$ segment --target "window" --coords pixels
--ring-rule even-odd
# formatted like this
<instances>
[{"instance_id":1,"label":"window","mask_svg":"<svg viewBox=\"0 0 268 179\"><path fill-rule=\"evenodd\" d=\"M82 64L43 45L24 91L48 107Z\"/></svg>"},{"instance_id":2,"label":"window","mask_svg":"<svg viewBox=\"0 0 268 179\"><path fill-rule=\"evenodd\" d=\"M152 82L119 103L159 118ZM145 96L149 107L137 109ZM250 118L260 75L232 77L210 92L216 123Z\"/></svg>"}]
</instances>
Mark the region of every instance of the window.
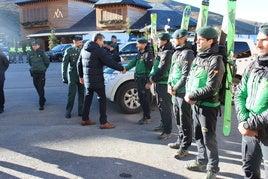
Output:
<instances>
[{"instance_id":1,"label":"window","mask_svg":"<svg viewBox=\"0 0 268 179\"><path fill-rule=\"evenodd\" d=\"M137 46L136 48L136 43L132 43L130 44L129 44L126 46L121 50L121 53L125 53L123 52L128 53L137 53L138 51Z\"/></svg>"},{"instance_id":2,"label":"window","mask_svg":"<svg viewBox=\"0 0 268 179\"><path fill-rule=\"evenodd\" d=\"M29 22L44 21L48 20L48 8L46 7L35 7L37 8L32 8L24 9L22 13L22 21L25 22Z\"/></svg>"},{"instance_id":3,"label":"window","mask_svg":"<svg viewBox=\"0 0 268 179\"><path fill-rule=\"evenodd\" d=\"M103 10L101 13L101 21L116 20L122 20L123 18L122 13L122 9L106 9L108 10Z\"/></svg>"},{"instance_id":4,"label":"window","mask_svg":"<svg viewBox=\"0 0 268 179\"><path fill-rule=\"evenodd\" d=\"M246 58L251 56L250 48L249 47L247 42L235 42L234 47L235 45L234 49L235 47L235 54L234 54L236 58Z\"/></svg>"}]
</instances>

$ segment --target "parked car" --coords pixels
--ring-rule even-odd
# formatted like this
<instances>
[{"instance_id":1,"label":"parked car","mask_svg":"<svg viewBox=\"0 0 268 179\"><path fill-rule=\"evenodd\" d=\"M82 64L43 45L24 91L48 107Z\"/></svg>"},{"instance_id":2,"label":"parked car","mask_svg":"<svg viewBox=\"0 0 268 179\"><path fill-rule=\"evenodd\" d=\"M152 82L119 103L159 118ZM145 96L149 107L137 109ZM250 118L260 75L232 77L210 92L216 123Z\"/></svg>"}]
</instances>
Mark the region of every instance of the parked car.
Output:
<instances>
[{"instance_id":1,"label":"parked car","mask_svg":"<svg viewBox=\"0 0 268 179\"><path fill-rule=\"evenodd\" d=\"M72 44L60 44L56 46L51 49L52 50L46 51L46 53L48 56L51 62L61 62L65 51L66 49L72 46Z\"/></svg>"},{"instance_id":2,"label":"parked car","mask_svg":"<svg viewBox=\"0 0 268 179\"><path fill-rule=\"evenodd\" d=\"M138 97L137 86L134 80L134 68L125 74L121 74L117 71L110 68L104 68L104 75L106 87L106 92L107 98L111 101L116 103L119 107L123 113L135 113L140 112L141 108ZM252 40L246 39L235 39L235 50L234 55L237 59L236 58L237 71L234 80L234 86L233 91L236 85L240 81L242 74L244 70L247 66L253 59L256 54L256 48ZM129 42L125 44L122 44L120 50L120 54L122 58L123 63L127 63L137 55L136 42Z\"/></svg>"}]
</instances>

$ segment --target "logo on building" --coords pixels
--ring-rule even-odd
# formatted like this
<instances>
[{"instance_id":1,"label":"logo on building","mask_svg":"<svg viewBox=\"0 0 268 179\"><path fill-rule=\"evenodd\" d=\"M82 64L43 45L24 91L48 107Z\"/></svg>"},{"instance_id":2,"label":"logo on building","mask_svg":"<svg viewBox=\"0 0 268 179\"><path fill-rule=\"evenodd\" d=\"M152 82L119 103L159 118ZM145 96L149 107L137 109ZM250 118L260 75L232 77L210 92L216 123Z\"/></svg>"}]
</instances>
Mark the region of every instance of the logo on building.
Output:
<instances>
[{"instance_id":1,"label":"logo on building","mask_svg":"<svg viewBox=\"0 0 268 179\"><path fill-rule=\"evenodd\" d=\"M57 10L55 12L53 17L56 18L63 18L63 15L61 11L57 8Z\"/></svg>"}]
</instances>

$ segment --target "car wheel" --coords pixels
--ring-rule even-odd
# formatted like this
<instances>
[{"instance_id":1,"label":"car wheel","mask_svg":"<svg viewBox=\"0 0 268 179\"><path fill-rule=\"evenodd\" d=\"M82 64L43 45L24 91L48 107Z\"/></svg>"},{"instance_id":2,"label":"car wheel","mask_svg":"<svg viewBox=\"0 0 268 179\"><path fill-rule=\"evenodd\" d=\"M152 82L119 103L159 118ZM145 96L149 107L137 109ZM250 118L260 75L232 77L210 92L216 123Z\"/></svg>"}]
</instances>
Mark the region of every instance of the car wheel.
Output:
<instances>
[{"instance_id":1,"label":"car wheel","mask_svg":"<svg viewBox=\"0 0 268 179\"><path fill-rule=\"evenodd\" d=\"M141 106L139 100L137 86L135 82L128 82L124 84L118 89L116 97L116 101L120 109L123 113L129 113L127 114L137 113L141 110Z\"/></svg>"}]
</instances>

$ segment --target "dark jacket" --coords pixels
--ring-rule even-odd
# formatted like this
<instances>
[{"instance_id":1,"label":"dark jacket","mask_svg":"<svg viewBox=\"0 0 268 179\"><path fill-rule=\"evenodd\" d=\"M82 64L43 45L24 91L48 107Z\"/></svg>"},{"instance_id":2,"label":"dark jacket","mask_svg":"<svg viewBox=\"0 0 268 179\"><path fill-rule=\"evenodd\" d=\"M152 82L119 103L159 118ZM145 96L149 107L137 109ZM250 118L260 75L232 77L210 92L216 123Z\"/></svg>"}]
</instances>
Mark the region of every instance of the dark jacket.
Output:
<instances>
[{"instance_id":1,"label":"dark jacket","mask_svg":"<svg viewBox=\"0 0 268 179\"><path fill-rule=\"evenodd\" d=\"M48 67L50 62L47 56L43 50L39 49L35 50L37 51L32 50L32 51L28 53L27 60L28 61L31 68L30 69L31 72L34 73L42 73L46 72L46 71Z\"/></svg>"},{"instance_id":2,"label":"dark jacket","mask_svg":"<svg viewBox=\"0 0 268 179\"><path fill-rule=\"evenodd\" d=\"M239 121L247 121L249 129L258 130L259 134L259 137L268 137L268 56L264 57L259 57L248 66L245 70L240 83L237 87L235 95L235 105L237 113L237 117Z\"/></svg>"},{"instance_id":3,"label":"dark jacket","mask_svg":"<svg viewBox=\"0 0 268 179\"><path fill-rule=\"evenodd\" d=\"M104 66L107 66L114 69L119 71L123 71L124 67L121 65L115 62L107 52L96 43L91 41L91 42L88 41L84 46L80 54L77 65L78 73L80 78L84 78L84 84L86 88L104 88L104 83L103 70Z\"/></svg>"},{"instance_id":4,"label":"dark jacket","mask_svg":"<svg viewBox=\"0 0 268 179\"><path fill-rule=\"evenodd\" d=\"M191 50L192 46L190 43L186 43L182 46L180 46L175 48L175 52L173 53L172 58L171 66L169 76L168 83L172 88L172 90L176 91L176 95L179 95L179 93L185 94L185 86L188 74L190 70L190 67L194 58L195 58L193 50Z\"/></svg>"},{"instance_id":5,"label":"dark jacket","mask_svg":"<svg viewBox=\"0 0 268 179\"><path fill-rule=\"evenodd\" d=\"M217 55L218 53L218 45L214 44L211 48L203 52L199 52L193 62L190 70L186 85L186 93L191 100L197 101L197 104L210 107L216 107L220 105L219 98L219 88L220 90L222 80L225 70L224 64L221 55Z\"/></svg>"},{"instance_id":6,"label":"dark jacket","mask_svg":"<svg viewBox=\"0 0 268 179\"><path fill-rule=\"evenodd\" d=\"M125 67L127 71L134 67L135 67L135 77L148 77L149 74L152 68L153 64L153 51L151 49L150 45L147 45L144 51L143 52L139 51L135 59L134 59Z\"/></svg>"},{"instance_id":7,"label":"dark jacket","mask_svg":"<svg viewBox=\"0 0 268 179\"><path fill-rule=\"evenodd\" d=\"M0 78L1 82L3 80L5 80L5 72L9 66L9 62L7 58L4 53L3 54L0 50Z\"/></svg>"},{"instance_id":8,"label":"dark jacket","mask_svg":"<svg viewBox=\"0 0 268 179\"><path fill-rule=\"evenodd\" d=\"M171 62L171 58L174 50L171 42L169 42L163 46L159 48L159 53L158 51L157 56L154 61L154 64L150 73L150 77L151 76L153 81L159 84L167 84L169 73Z\"/></svg>"}]
</instances>

